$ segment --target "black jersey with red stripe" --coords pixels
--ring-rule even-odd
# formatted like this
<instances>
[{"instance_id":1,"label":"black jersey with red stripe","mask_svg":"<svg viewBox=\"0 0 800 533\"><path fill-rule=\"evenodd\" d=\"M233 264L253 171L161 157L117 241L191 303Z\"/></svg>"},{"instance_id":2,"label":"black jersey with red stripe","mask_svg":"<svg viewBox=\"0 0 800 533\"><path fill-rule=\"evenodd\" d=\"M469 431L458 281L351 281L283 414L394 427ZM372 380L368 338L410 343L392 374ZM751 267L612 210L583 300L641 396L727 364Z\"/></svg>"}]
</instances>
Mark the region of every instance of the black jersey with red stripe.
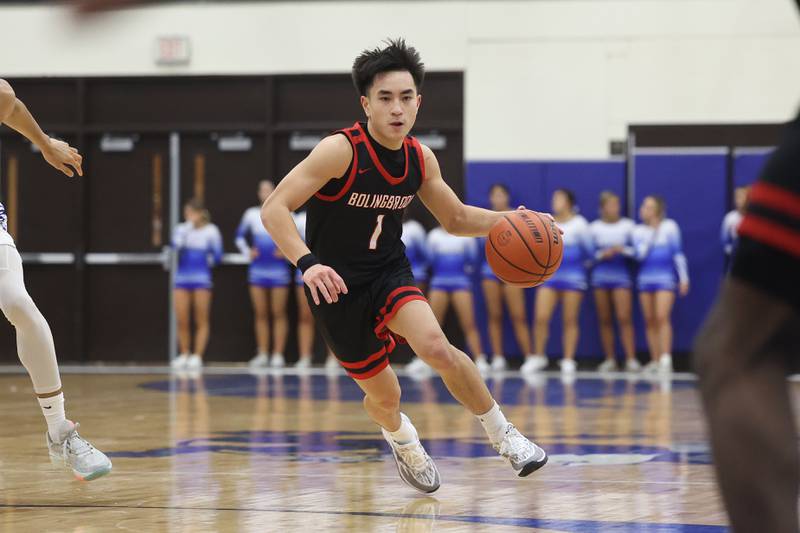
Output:
<instances>
[{"instance_id":1,"label":"black jersey with red stripe","mask_svg":"<svg viewBox=\"0 0 800 533\"><path fill-rule=\"evenodd\" d=\"M309 203L307 213L306 240L309 247L322 264L333 267L348 285L358 286L369 282L378 276L382 270L405 260L405 247L401 241L403 213L415 196L424 179L424 156L419 142L409 135L405 138L402 146L403 162L399 165L387 158L388 149L374 146L367 132L367 124L357 122L352 127L334 132L346 136L353 148L353 158L344 177L331 180L316 193ZM395 176L386 168L394 166Z\"/></svg>"}]
</instances>

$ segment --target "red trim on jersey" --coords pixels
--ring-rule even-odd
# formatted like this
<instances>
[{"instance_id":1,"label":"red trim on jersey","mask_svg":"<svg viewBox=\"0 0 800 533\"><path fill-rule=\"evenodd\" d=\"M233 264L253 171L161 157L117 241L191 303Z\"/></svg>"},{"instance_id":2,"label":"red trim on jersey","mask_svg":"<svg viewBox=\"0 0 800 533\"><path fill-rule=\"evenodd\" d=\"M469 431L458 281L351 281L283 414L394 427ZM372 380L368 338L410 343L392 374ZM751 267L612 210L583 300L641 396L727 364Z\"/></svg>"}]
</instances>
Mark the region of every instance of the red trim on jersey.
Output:
<instances>
[{"instance_id":1,"label":"red trim on jersey","mask_svg":"<svg viewBox=\"0 0 800 533\"><path fill-rule=\"evenodd\" d=\"M408 174L409 153L408 146L409 141L408 138L404 139L403 146L405 153L405 173L400 177L394 177L387 171L381 163L369 139L360 124L357 122L355 126L362 132L364 143L373 162L376 168L387 182L393 185L397 185L404 181Z\"/></svg>"},{"instance_id":2,"label":"red trim on jersey","mask_svg":"<svg viewBox=\"0 0 800 533\"><path fill-rule=\"evenodd\" d=\"M421 145L417 139L411 136L411 141L412 145L416 152L418 156L420 167L422 179L423 183L426 179L426 174L424 154Z\"/></svg>"},{"instance_id":3,"label":"red trim on jersey","mask_svg":"<svg viewBox=\"0 0 800 533\"><path fill-rule=\"evenodd\" d=\"M389 364L389 359L387 356L384 361L369 371L361 374L356 374L348 372L346 373L354 379L359 380L363 380L368 379L373 377L386 368Z\"/></svg>"},{"instance_id":4,"label":"red trim on jersey","mask_svg":"<svg viewBox=\"0 0 800 533\"><path fill-rule=\"evenodd\" d=\"M800 258L800 232L789 229L779 224L758 216L751 214L747 214L744 218L739 228L738 232L739 236L745 236L751 238L756 241Z\"/></svg>"},{"instance_id":5,"label":"red trim on jersey","mask_svg":"<svg viewBox=\"0 0 800 533\"><path fill-rule=\"evenodd\" d=\"M757 182L748 195L748 201L755 204L760 204L772 209L796 218L800 218L800 195L778 186L765 182Z\"/></svg>"},{"instance_id":6,"label":"red trim on jersey","mask_svg":"<svg viewBox=\"0 0 800 533\"><path fill-rule=\"evenodd\" d=\"M387 335L388 327L387 325L405 304L411 301L418 300L427 302L425 296L421 294L412 294L404 297L397 301L392 308L391 312L385 315L381 318L379 317L380 321L374 330L376 335L379 339L383 339Z\"/></svg>"},{"instance_id":7,"label":"red trim on jersey","mask_svg":"<svg viewBox=\"0 0 800 533\"><path fill-rule=\"evenodd\" d=\"M353 157L351 165L351 170L346 182L342 189L336 195L324 195L319 192L315 193L315 195L318 199L329 202L333 202L342 198L351 187L357 174L358 168L358 155L357 144L364 141L360 139L356 140L352 134L352 128L337 131L335 134L344 134L349 141L353 152Z\"/></svg>"},{"instance_id":8,"label":"red trim on jersey","mask_svg":"<svg viewBox=\"0 0 800 533\"><path fill-rule=\"evenodd\" d=\"M391 302L392 299L398 294L405 291L412 291L417 293L421 295L422 291L418 287L414 286L401 286L394 290L387 296L385 305L380 311L379 315L384 315Z\"/></svg>"},{"instance_id":9,"label":"red trim on jersey","mask_svg":"<svg viewBox=\"0 0 800 533\"><path fill-rule=\"evenodd\" d=\"M382 356L386 356L386 347L382 347L380 350L372 354L365 359L361 361L355 362L347 362L339 360L340 364L345 368L355 370L362 368L377 360Z\"/></svg>"}]
</instances>

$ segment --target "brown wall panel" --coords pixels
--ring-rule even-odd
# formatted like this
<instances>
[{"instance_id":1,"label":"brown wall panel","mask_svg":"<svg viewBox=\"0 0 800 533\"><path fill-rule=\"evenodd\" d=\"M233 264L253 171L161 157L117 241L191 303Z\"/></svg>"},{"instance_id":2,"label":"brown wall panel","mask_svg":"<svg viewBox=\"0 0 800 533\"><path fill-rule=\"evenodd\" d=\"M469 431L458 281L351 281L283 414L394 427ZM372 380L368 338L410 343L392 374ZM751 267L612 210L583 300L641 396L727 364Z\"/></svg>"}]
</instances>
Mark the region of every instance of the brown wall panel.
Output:
<instances>
[{"instance_id":1,"label":"brown wall panel","mask_svg":"<svg viewBox=\"0 0 800 533\"><path fill-rule=\"evenodd\" d=\"M142 124L173 125L176 129L185 124L203 123L260 122L264 120L267 102L265 84L263 77L211 77L207 78L185 77L159 78L123 78L90 80L87 87L87 121L91 124L105 124L117 126L127 124Z\"/></svg>"},{"instance_id":2,"label":"brown wall panel","mask_svg":"<svg viewBox=\"0 0 800 533\"><path fill-rule=\"evenodd\" d=\"M168 315L168 274L162 267L154 265L142 266L104 265L87 267L87 303L86 307L88 335L87 359L93 361L167 363Z\"/></svg>"},{"instance_id":3,"label":"brown wall panel","mask_svg":"<svg viewBox=\"0 0 800 533\"><path fill-rule=\"evenodd\" d=\"M154 214L153 189L153 157L160 156L163 168L163 178L161 183L162 211L161 215L162 243L169 244L168 211L168 159L169 149L167 136L140 137L132 152L103 152L100 148L100 138L89 137L86 153L86 177L88 188L88 250L92 252L159 252L161 247L154 246L153 237Z\"/></svg>"},{"instance_id":4,"label":"brown wall panel","mask_svg":"<svg viewBox=\"0 0 800 533\"><path fill-rule=\"evenodd\" d=\"M8 80L11 84L18 98L24 102L28 108L32 111L39 122L46 129L55 125L66 125L70 124L77 129L80 116L80 110L78 84L77 80L68 78L56 79L51 78L41 79L29 79L12 79Z\"/></svg>"}]
</instances>

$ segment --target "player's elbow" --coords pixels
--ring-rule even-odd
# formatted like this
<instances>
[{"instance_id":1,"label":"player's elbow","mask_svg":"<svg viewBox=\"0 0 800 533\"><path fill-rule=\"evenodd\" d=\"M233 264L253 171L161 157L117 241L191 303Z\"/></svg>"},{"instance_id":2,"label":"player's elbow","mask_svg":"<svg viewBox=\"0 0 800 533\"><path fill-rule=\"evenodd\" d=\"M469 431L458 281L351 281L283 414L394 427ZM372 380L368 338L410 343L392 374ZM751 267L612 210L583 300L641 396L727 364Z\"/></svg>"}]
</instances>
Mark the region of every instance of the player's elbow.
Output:
<instances>
[{"instance_id":1,"label":"player's elbow","mask_svg":"<svg viewBox=\"0 0 800 533\"><path fill-rule=\"evenodd\" d=\"M283 206L283 211L288 211L288 207L281 204L274 194L271 194L264 203L261 208L261 217L262 223L267 231L271 233L276 217Z\"/></svg>"},{"instance_id":2,"label":"player's elbow","mask_svg":"<svg viewBox=\"0 0 800 533\"><path fill-rule=\"evenodd\" d=\"M15 92L11 86L7 81L0 79L0 123L10 116L15 106L16 98Z\"/></svg>"},{"instance_id":3,"label":"player's elbow","mask_svg":"<svg viewBox=\"0 0 800 533\"><path fill-rule=\"evenodd\" d=\"M461 235L463 232L464 225L466 218L465 207L463 204L459 204L456 208L452 210L442 223L443 228L449 233L453 235Z\"/></svg>"}]
</instances>

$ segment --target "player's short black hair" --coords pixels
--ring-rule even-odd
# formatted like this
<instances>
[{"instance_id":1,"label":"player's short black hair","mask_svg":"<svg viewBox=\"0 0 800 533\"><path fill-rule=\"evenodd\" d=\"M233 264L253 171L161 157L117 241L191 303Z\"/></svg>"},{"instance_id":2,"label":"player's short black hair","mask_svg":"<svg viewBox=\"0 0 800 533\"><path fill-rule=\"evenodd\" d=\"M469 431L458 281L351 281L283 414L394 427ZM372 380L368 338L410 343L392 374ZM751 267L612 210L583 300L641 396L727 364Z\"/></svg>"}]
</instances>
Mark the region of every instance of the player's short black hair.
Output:
<instances>
[{"instance_id":1,"label":"player's short black hair","mask_svg":"<svg viewBox=\"0 0 800 533\"><path fill-rule=\"evenodd\" d=\"M366 96L377 75L385 72L406 71L410 73L415 83L417 93L421 90L424 80L425 68L419 54L415 48L407 45L403 38L385 40L386 45L382 48L378 47L371 50L364 50L355 60L352 67L352 77L355 88L361 96Z\"/></svg>"}]
</instances>

